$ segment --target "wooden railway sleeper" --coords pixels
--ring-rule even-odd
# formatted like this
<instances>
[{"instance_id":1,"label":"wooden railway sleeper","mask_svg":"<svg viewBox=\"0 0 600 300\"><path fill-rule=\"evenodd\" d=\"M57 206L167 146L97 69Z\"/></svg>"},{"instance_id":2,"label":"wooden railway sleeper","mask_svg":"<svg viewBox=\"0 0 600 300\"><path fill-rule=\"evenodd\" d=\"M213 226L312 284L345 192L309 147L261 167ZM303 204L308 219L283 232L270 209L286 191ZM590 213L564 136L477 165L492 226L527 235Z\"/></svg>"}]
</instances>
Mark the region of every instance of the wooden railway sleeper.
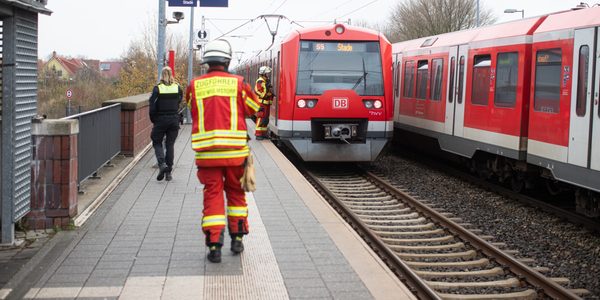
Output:
<instances>
[{"instance_id":1,"label":"wooden railway sleeper","mask_svg":"<svg viewBox=\"0 0 600 300\"><path fill-rule=\"evenodd\" d=\"M444 230L440 229L437 229L428 231L408 232L395 232L373 231L376 235L383 236L402 236L404 237L413 236L421 238L430 235L439 235L444 233Z\"/></svg>"},{"instance_id":2,"label":"wooden railway sleeper","mask_svg":"<svg viewBox=\"0 0 600 300\"><path fill-rule=\"evenodd\" d=\"M535 290L530 289L522 291L510 293L488 294L450 294L438 293L440 297L446 300L483 300L487 299L492 300L514 299L521 300L533 300L538 298L538 294Z\"/></svg>"},{"instance_id":3,"label":"wooden railway sleeper","mask_svg":"<svg viewBox=\"0 0 600 300\"><path fill-rule=\"evenodd\" d=\"M377 226L377 224L407 224L422 223L427 221L428 220L422 217L417 217L419 218L408 219L394 220L396 219L388 220L364 220L365 223L370 225Z\"/></svg>"},{"instance_id":4,"label":"wooden railway sleeper","mask_svg":"<svg viewBox=\"0 0 600 300\"><path fill-rule=\"evenodd\" d=\"M464 252L440 253L432 253L434 254L426 253L411 253L401 252L395 251L397 256L403 259L472 259L477 257L477 252L473 250L462 251Z\"/></svg>"},{"instance_id":5,"label":"wooden railway sleeper","mask_svg":"<svg viewBox=\"0 0 600 300\"><path fill-rule=\"evenodd\" d=\"M415 271L418 275L424 278L445 277L493 277L500 276L505 274L503 269L499 267L494 267L494 268L482 270L472 271L452 271L448 272L438 271L418 271L420 270Z\"/></svg>"},{"instance_id":6,"label":"wooden railway sleeper","mask_svg":"<svg viewBox=\"0 0 600 300\"><path fill-rule=\"evenodd\" d=\"M455 237L450 235L446 235L446 236L430 238L422 238L408 239L386 238L380 238L387 244L392 244L390 245L399 244L404 244L425 243L436 243L449 242L456 239L455 238Z\"/></svg>"},{"instance_id":7,"label":"wooden railway sleeper","mask_svg":"<svg viewBox=\"0 0 600 300\"><path fill-rule=\"evenodd\" d=\"M396 232L396 230L410 230L419 229L423 230L432 229L436 228L436 225L432 223L425 223L427 224L406 225L381 226L368 226L372 228L371 229L379 231L384 230L386 230L392 232Z\"/></svg>"},{"instance_id":8,"label":"wooden railway sleeper","mask_svg":"<svg viewBox=\"0 0 600 300\"><path fill-rule=\"evenodd\" d=\"M389 248L395 251L428 251L451 250L458 250L465 249L465 244L459 242L451 244L431 245L411 246L389 245Z\"/></svg>"},{"instance_id":9,"label":"wooden railway sleeper","mask_svg":"<svg viewBox=\"0 0 600 300\"><path fill-rule=\"evenodd\" d=\"M425 280L429 286L436 290L454 289L463 288L502 288L519 287L523 284L519 279L515 278L508 278L508 279L492 281L482 282L452 282L430 281Z\"/></svg>"},{"instance_id":10,"label":"wooden railway sleeper","mask_svg":"<svg viewBox=\"0 0 600 300\"><path fill-rule=\"evenodd\" d=\"M482 259L468 261L446 262L428 262L408 261L404 262L412 268L416 269L421 268L435 268L433 267L442 268L452 268L459 269L480 267L484 267L490 264L490 260L485 258L480 258Z\"/></svg>"}]
</instances>

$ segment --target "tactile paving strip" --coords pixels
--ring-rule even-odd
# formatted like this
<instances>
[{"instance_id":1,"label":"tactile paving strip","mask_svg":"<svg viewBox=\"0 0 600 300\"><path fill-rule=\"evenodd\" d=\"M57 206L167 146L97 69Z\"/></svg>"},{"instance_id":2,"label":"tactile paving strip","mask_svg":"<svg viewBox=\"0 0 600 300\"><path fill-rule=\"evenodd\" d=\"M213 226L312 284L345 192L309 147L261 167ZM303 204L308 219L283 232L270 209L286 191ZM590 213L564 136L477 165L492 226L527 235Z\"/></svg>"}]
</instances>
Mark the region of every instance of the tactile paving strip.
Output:
<instances>
[{"instance_id":1,"label":"tactile paving strip","mask_svg":"<svg viewBox=\"0 0 600 300\"><path fill-rule=\"evenodd\" d=\"M219 275L207 276L205 279L204 294L204 299L289 299L280 270L279 270L275 256L270 244L266 229L258 212L258 209L251 193L247 193L246 196L248 202L250 234L244 238L244 244L245 250L241 255L242 275ZM228 251L226 245L223 250Z\"/></svg>"}]
</instances>

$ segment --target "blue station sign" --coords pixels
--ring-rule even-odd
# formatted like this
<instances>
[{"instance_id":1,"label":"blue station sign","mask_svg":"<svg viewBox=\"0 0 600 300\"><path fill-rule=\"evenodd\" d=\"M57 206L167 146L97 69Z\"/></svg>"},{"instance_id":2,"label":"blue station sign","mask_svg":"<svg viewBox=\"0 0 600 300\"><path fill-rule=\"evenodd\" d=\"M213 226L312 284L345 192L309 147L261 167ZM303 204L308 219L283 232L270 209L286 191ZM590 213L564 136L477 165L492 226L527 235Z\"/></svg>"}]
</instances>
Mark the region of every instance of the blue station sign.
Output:
<instances>
[{"instance_id":1,"label":"blue station sign","mask_svg":"<svg viewBox=\"0 0 600 300\"><path fill-rule=\"evenodd\" d=\"M203 7L228 7L228 0L200 0L200 6Z\"/></svg>"},{"instance_id":2,"label":"blue station sign","mask_svg":"<svg viewBox=\"0 0 600 300\"><path fill-rule=\"evenodd\" d=\"M196 7L198 4L198 0L168 0L170 8L171 7Z\"/></svg>"}]
</instances>

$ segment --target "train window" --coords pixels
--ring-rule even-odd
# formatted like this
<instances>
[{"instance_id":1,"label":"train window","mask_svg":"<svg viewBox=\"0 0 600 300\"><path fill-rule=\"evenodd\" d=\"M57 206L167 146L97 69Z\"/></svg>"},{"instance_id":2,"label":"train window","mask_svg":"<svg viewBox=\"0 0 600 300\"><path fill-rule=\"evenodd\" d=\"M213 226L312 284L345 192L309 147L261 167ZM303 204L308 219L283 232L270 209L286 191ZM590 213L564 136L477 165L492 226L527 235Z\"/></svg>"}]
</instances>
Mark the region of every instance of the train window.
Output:
<instances>
[{"instance_id":1,"label":"train window","mask_svg":"<svg viewBox=\"0 0 600 300\"><path fill-rule=\"evenodd\" d=\"M432 71L431 75L432 77L431 81L432 87L431 96L431 100L441 100L442 82L443 59L433 59L432 62Z\"/></svg>"},{"instance_id":2,"label":"train window","mask_svg":"<svg viewBox=\"0 0 600 300\"><path fill-rule=\"evenodd\" d=\"M516 102L518 71L518 52L512 52L510 53L500 53L497 55L496 70L496 81L494 101L495 105L499 107L514 107Z\"/></svg>"},{"instance_id":3,"label":"train window","mask_svg":"<svg viewBox=\"0 0 600 300\"><path fill-rule=\"evenodd\" d=\"M414 81L415 65L414 61L407 61L404 68L403 97L410 98L414 98Z\"/></svg>"},{"instance_id":4,"label":"train window","mask_svg":"<svg viewBox=\"0 0 600 300\"><path fill-rule=\"evenodd\" d=\"M416 98L419 99L426 99L427 97L427 85L429 77L429 72L428 61L426 60L420 60L422 61L418 61L417 78L417 88L416 93L417 91Z\"/></svg>"},{"instance_id":5,"label":"train window","mask_svg":"<svg viewBox=\"0 0 600 300\"><path fill-rule=\"evenodd\" d=\"M577 93L576 112L577 116L582 117L586 115L587 105L587 99L589 67L589 46L585 45L582 45L579 50L578 79L577 86Z\"/></svg>"},{"instance_id":6,"label":"train window","mask_svg":"<svg viewBox=\"0 0 600 300\"><path fill-rule=\"evenodd\" d=\"M449 103L453 103L454 87L455 67L455 57L452 57L451 60L450 65L449 88L450 86L448 93L448 99Z\"/></svg>"},{"instance_id":7,"label":"train window","mask_svg":"<svg viewBox=\"0 0 600 300\"><path fill-rule=\"evenodd\" d=\"M491 55L478 55L474 57L472 84L471 103L475 105L487 105L489 96L490 75L491 63Z\"/></svg>"},{"instance_id":8,"label":"train window","mask_svg":"<svg viewBox=\"0 0 600 300\"><path fill-rule=\"evenodd\" d=\"M302 40L300 44L297 79L297 87L296 94L301 95L320 95L329 90L353 90L360 96L384 96L382 59L380 50L379 42L344 42L322 41L308 41Z\"/></svg>"},{"instance_id":9,"label":"train window","mask_svg":"<svg viewBox=\"0 0 600 300\"><path fill-rule=\"evenodd\" d=\"M465 60L464 56L461 56L459 62L458 83L458 88L457 103L462 104L463 95L463 91L465 72Z\"/></svg>"},{"instance_id":10,"label":"train window","mask_svg":"<svg viewBox=\"0 0 600 300\"><path fill-rule=\"evenodd\" d=\"M534 110L549 113L559 113L560 103L560 94L562 74L561 66L562 64L562 49L548 49L538 51L536 55L535 85L534 92Z\"/></svg>"}]
</instances>

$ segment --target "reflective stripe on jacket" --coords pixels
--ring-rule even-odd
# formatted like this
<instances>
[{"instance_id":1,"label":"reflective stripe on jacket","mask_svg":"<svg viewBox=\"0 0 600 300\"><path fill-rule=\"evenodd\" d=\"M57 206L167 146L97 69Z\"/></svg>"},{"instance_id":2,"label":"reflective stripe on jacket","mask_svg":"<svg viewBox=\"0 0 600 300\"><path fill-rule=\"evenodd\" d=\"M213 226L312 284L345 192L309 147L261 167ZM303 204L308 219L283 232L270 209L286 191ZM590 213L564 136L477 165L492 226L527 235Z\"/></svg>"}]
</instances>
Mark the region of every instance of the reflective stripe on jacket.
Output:
<instances>
[{"instance_id":1,"label":"reflective stripe on jacket","mask_svg":"<svg viewBox=\"0 0 600 300\"><path fill-rule=\"evenodd\" d=\"M259 77L256 81L255 88L255 92L259 97L261 100L260 102L265 105L271 105L272 103L273 98L273 94L271 90L267 85L267 79L261 76L259 76Z\"/></svg>"},{"instance_id":2,"label":"reflective stripe on jacket","mask_svg":"<svg viewBox=\"0 0 600 300\"><path fill-rule=\"evenodd\" d=\"M252 92L249 86L243 82L243 78L223 71L210 71L209 73L192 80L186 92L186 98L192 114L192 148L196 153L197 165L199 160L210 160L210 166L229 166L233 161L242 163L244 158L249 155L249 149L247 145L247 131L245 117L255 113L259 107L256 97Z\"/></svg>"}]
</instances>

